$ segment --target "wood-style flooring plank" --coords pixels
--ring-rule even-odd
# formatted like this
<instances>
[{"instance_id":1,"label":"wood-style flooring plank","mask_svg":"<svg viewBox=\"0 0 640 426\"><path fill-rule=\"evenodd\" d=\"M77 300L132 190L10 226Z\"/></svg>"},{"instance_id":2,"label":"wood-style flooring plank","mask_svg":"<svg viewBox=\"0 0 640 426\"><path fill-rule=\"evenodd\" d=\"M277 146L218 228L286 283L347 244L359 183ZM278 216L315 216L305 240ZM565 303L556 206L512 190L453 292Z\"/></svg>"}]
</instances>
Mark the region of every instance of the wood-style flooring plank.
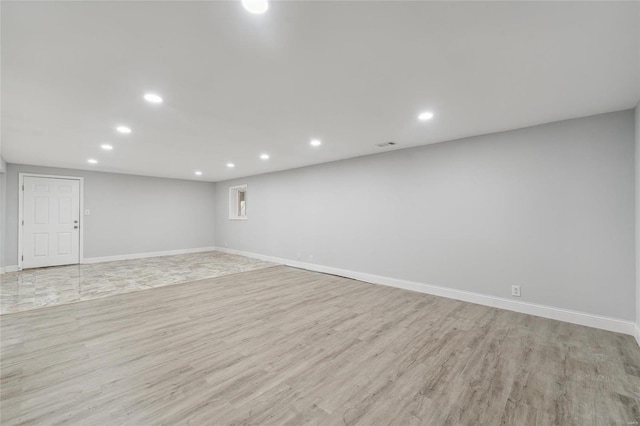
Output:
<instances>
[{"instance_id":1,"label":"wood-style flooring plank","mask_svg":"<svg viewBox=\"0 0 640 426\"><path fill-rule=\"evenodd\" d=\"M0 421L3 425L64 423L82 425L255 424L328 425L332 424L513 425L565 425L638 424L640 420L640 350L632 337L458 301L282 266L269 268L76 303L0 316Z\"/></svg>"}]
</instances>

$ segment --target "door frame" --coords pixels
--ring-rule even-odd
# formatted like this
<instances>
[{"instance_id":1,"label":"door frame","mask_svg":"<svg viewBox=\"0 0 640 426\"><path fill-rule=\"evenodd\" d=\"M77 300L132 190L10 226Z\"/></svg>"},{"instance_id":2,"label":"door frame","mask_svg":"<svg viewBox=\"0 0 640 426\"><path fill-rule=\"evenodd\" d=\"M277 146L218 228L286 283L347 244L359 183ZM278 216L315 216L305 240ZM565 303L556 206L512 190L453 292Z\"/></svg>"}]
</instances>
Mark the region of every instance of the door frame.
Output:
<instances>
[{"instance_id":1,"label":"door frame","mask_svg":"<svg viewBox=\"0 0 640 426\"><path fill-rule=\"evenodd\" d=\"M22 223L24 218L23 207L24 195L23 186L25 177L32 177L45 178L60 179L75 180L79 181L79 231L79 264L84 264L84 258L83 248L84 234L84 178L76 176L67 176L20 172L19 174L18 187L19 200L18 207L19 212L18 223L18 270L22 270L23 262L22 258L23 254L23 228Z\"/></svg>"}]
</instances>

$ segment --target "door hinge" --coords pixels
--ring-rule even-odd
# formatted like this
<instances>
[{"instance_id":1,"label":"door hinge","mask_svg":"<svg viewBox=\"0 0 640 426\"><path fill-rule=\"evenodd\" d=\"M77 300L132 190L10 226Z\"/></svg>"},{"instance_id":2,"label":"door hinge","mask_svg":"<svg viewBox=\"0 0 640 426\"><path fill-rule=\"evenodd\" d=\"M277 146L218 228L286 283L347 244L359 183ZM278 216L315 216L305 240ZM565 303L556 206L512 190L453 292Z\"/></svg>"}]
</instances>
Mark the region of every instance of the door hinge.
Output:
<instances>
[{"instance_id":1,"label":"door hinge","mask_svg":"<svg viewBox=\"0 0 640 426\"><path fill-rule=\"evenodd\" d=\"M21 256L21 260L23 261L24 260L24 256Z\"/></svg>"},{"instance_id":2,"label":"door hinge","mask_svg":"<svg viewBox=\"0 0 640 426\"><path fill-rule=\"evenodd\" d=\"M24 185L22 185L22 191L24 191Z\"/></svg>"},{"instance_id":3,"label":"door hinge","mask_svg":"<svg viewBox=\"0 0 640 426\"><path fill-rule=\"evenodd\" d=\"M22 226L24 226L24 220L22 220Z\"/></svg>"}]
</instances>

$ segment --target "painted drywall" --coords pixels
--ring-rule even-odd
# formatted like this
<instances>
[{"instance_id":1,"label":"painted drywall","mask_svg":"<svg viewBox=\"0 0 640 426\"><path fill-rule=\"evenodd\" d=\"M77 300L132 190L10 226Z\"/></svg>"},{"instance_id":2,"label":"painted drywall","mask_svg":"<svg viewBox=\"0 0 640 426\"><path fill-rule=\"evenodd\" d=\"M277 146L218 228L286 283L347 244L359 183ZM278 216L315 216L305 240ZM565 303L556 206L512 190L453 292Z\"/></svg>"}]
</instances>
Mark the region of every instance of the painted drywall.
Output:
<instances>
[{"instance_id":1,"label":"painted drywall","mask_svg":"<svg viewBox=\"0 0 640 426\"><path fill-rule=\"evenodd\" d=\"M640 102L635 109L635 171L636 205L636 251L635 255L636 261L636 323L637 328L636 333L636 338L640 338Z\"/></svg>"},{"instance_id":2,"label":"painted drywall","mask_svg":"<svg viewBox=\"0 0 640 426\"><path fill-rule=\"evenodd\" d=\"M7 265L17 265L18 237L18 176L20 172L84 177L84 208L90 210L90 216L84 216L84 258L91 258L208 247L214 247L214 195L215 187L213 183L86 171L8 164L7 181L7 240L5 256Z\"/></svg>"},{"instance_id":3,"label":"painted drywall","mask_svg":"<svg viewBox=\"0 0 640 426\"><path fill-rule=\"evenodd\" d=\"M348 270L507 298L511 297L511 285L521 285L522 297L516 300L633 321L635 317L634 210L634 112L629 110L460 140L229 181L216 183L216 246ZM228 220L228 187L247 183L247 221ZM321 149L331 149L331 141L327 140Z\"/></svg>"},{"instance_id":4,"label":"painted drywall","mask_svg":"<svg viewBox=\"0 0 640 426\"><path fill-rule=\"evenodd\" d=\"M4 272L5 264L5 258L6 214L6 171L7 165L4 159L0 156L0 273Z\"/></svg>"}]
</instances>

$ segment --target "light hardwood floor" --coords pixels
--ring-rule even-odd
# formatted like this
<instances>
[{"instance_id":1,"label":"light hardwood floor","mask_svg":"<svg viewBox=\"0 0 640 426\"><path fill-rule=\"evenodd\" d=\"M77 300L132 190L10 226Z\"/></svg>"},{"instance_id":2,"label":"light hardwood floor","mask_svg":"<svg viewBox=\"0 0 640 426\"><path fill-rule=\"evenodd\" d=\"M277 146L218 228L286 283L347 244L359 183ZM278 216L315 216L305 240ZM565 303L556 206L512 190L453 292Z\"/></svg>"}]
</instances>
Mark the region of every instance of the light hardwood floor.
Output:
<instances>
[{"instance_id":1,"label":"light hardwood floor","mask_svg":"<svg viewBox=\"0 0 640 426\"><path fill-rule=\"evenodd\" d=\"M632 337L599 330L288 267L275 267L71 304L0 316L1 337L0 420L3 425L25 424L132 425L171 424L299 424L548 425L630 425L640 421L640 350Z\"/></svg>"}]
</instances>

